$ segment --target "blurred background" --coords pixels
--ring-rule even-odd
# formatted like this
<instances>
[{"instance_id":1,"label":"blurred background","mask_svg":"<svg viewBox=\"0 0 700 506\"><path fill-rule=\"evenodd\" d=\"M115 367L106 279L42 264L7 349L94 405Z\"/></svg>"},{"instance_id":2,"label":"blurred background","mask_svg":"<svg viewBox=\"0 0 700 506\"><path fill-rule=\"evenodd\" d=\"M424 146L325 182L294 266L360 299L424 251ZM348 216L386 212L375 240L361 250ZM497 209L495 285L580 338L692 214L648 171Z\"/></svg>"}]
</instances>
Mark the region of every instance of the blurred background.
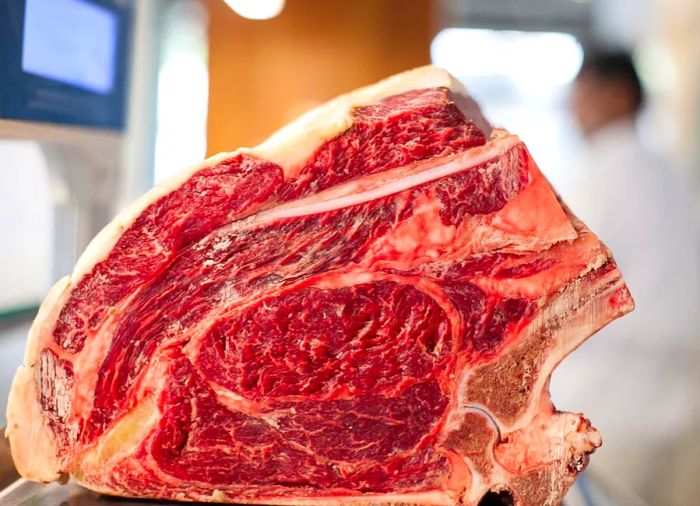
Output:
<instances>
[{"instance_id":1,"label":"blurred background","mask_svg":"<svg viewBox=\"0 0 700 506\"><path fill-rule=\"evenodd\" d=\"M552 395L559 408L586 412L607 439L579 487L569 495L570 504L699 505L700 432L698 420L699 381L697 238L700 117L700 4L697 0L263 0L0 0L0 373L0 426L12 375L21 358L28 325L52 282L67 274L87 242L120 208L153 185L208 155L255 144L304 111L336 95L403 70L432 62L447 69L463 81L493 123L517 133L528 145L540 167L575 212L613 249L639 306L634 316L610 326L564 363L552 379Z\"/></svg>"}]
</instances>

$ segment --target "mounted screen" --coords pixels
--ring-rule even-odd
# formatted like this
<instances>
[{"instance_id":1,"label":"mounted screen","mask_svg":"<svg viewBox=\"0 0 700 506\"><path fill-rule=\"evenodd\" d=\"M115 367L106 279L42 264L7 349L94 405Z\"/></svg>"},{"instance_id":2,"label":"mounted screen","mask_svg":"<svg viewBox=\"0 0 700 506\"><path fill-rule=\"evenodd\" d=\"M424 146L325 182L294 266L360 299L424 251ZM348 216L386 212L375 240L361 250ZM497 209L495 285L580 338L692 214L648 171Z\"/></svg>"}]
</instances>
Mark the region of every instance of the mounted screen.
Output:
<instances>
[{"instance_id":1,"label":"mounted screen","mask_svg":"<svg viewBox=\"0 0 700 506\"><path fill-rule=\"evenodd\" d=\"M0 117L40 122L59 123L120 129L124 126L125 88L132 4L129 0L0 0Z\"/></svg>"}]
</instances>

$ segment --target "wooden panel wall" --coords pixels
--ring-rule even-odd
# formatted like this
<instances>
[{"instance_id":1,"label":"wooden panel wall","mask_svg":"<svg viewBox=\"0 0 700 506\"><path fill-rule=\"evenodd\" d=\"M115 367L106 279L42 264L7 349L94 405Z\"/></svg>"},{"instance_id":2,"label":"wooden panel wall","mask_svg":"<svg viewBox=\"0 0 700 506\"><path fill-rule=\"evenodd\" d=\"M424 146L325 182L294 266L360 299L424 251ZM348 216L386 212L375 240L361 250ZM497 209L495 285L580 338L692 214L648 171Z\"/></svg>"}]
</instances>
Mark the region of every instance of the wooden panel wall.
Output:
<instances>
[{"instance_id":1,"label":"wooden panel wall","mask_svg":"<svg viewBox=\"0 0 700 506\"><path fill-rule=\"evenodd\" d=\"M314 105L361 85L368 84L396 72L429 63L429 47L433 34L430 0L289 0L281 15L271 20L255 21L242 18L236 14L221 0L204 0L210 14L210 93L208 127L208 153L214 153L257 144L279 127Z\"/></svg>"}]
</instances>

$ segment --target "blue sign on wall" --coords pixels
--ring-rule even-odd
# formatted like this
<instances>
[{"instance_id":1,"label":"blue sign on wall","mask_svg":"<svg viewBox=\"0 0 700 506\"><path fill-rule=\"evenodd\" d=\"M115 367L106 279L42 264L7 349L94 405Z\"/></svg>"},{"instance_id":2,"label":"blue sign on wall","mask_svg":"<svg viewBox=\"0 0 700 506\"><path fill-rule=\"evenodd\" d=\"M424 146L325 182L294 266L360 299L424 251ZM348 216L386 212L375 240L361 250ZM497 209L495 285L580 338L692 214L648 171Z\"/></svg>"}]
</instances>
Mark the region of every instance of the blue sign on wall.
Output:
<instances>
[{"instance_id":1,"label":"blue sign on wall","mask_svg":"<svg viewBox=\"0 0 700 506\"><path fill-rule=\"evenodd\" d=\"M129 46L133 5L131 0L0 0L0 118L122 129L125 121L126 92Z\"/></svg>"}]
</instances>

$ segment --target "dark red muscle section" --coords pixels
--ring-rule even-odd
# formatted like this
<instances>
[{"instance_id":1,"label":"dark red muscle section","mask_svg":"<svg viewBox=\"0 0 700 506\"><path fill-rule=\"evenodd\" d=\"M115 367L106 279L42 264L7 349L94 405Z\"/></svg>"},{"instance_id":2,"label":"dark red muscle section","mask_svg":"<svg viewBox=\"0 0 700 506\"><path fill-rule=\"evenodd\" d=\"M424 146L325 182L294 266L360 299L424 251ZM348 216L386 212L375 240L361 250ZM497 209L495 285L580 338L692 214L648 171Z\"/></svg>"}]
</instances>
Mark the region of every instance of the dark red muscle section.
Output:
<instances>
[{"instance_id":1,"label":"dark red muscle section","mask_svg":"<svg viewBox=\"0 0 700 506\"><path fill-rule=\"evenodd\" d=\"M505 156L511 160L498 159L485 163L471 170L463 172L455 177L445 178L436 183L436 194L442 203L441 218L446 225L458 224L466 215L488 214L500 209L518 193L526 185L528 176L527 166L529 156L524 147L520 146L509 151ZM511 168L512 170L504 172L503 167Z\"/></svg>"},{"instance_id":2,"label":"dark red muscle section","mask_svg":"<svg viewBox=\"0 0 700 506\"><path fill-rule=\"evenodd\" d=\"M524 299L507 298L494 303L492 308L484 322L483 332L473 337L473 345L476 352L482 354L486 354L494 352L504 341L504 336L513 335L515 328L521 326L526 323L534 308L534 304Z\"/></svg>"},{"instance_id":3,"label":"dark red muscle section","mask_svg":"<svg viewBox=\"0 0 700 506\"><path fill-rule=\"evenodd\" d=\"M144 458L151 453L162 471L183 480L244 489L257 495L256 486L294 487L300 495L318 494L320 490L347 489L359 492L380 492L411 487L424 482L427 474L435 479L443 478L449 470L445 457L433 453L428 444L434 441L448 401L435 382L421 381L389 397L372 394L349 400L284 402L271 405L268 411L254 416L229 410L218 402L209 385L200 378L188 360L175 353L170 374L174 380L161 399L162 420L142 448ZM207 416L196 416L194 410Z\"/></svg>"},{"instance_id":4,"label":"dark red muscle section","mask_svg":"<svg viewBox=\"0 0 700 506\"><path fill-rule=\"evenodd\" d=\"M470 258L435 266L432 267L439 271L442 277L446 279L457 279L465 277L480 276L490 276L502 270L504 262L510 259L517 258L517 255L504 253L496 253L484 254Z\"/></svg>"},{"instance_id":5,"label":"dark red muscle section","mask_svg":"<svg viewBox=\"0 0 700 506\"><path fill-rule=\"evenodd\" d=\"M487 142L483 132L472 122L466 119L452 99L448 90L440 88L411 91L384 99L377 104L355 108L353 115L353 124L347 131L321 146L300 171L299 176L282 190L283 199L296 198L320 191L359 175L369 174L409 164L416 161L461 151Z\"/></svg>"},{"instance_id":6,"label":"dark red muscle section","mask_svg":"<svg viewBox=\"0 0 700 506\"><path fill-rule=\"evenodd\" d=\"M449 320L440 307L425 294L409 286L387 282L328 290L306 288L262 303L236 318L222 322L209 332L199 355L198 367L207 378L243 396L256 399L296 396L334 398L352 396L395 389L412 382L442 374L446 368L447 359L452 353Z\"/></svg>"},{"instance_id":7,"label":"dark red muscle section","mask_svg":"<svg viewBox=\"0 0 700 506\"><path fill-rule=\"evenodd\" d=\"M463 342L461 347L467 349L473 337L478 331L487 309L488 297L481 289L465 280L459 281L451 281L443 282L442 285L445 293L456 309L461 318L462 324L462 336Z\"/></svg>"},{"instance_id":8,"label":"dark red muscle section","mask_svg":"<svg viewBox=\"0 0 700 506\"><path fill-rule=\"evenodd\" d=\"M108 310L136 287L146 282L163 269L178 251L231 220L254 211L280 188L283 180L280 166L245 155L239 155L214 166L199 171L178 189L148 206L118 240L106 259L95 266L92 271L81 279L59 316L54 332L56 342L66 349L75 352L80 351L88 334L94 332Z\"/></svg>"},{"instance_id":9,"label":"dark red muscle section","mask_svg":"<svg viewBox=\"0 0 700 506\"><path fill-rule=\"evenodd\" d=\"M442 281L441 286L461 316L463 327L463 341L460 348L466 350L470 355L472 363L482 359L498 349L504 342L504 337L511 334L507 332L526 323L535 303L519 298L503 298L495 296L488 296L480 288L469 282L470 278L463 277L460 281Z\"/></svg>"}]
</instances>

